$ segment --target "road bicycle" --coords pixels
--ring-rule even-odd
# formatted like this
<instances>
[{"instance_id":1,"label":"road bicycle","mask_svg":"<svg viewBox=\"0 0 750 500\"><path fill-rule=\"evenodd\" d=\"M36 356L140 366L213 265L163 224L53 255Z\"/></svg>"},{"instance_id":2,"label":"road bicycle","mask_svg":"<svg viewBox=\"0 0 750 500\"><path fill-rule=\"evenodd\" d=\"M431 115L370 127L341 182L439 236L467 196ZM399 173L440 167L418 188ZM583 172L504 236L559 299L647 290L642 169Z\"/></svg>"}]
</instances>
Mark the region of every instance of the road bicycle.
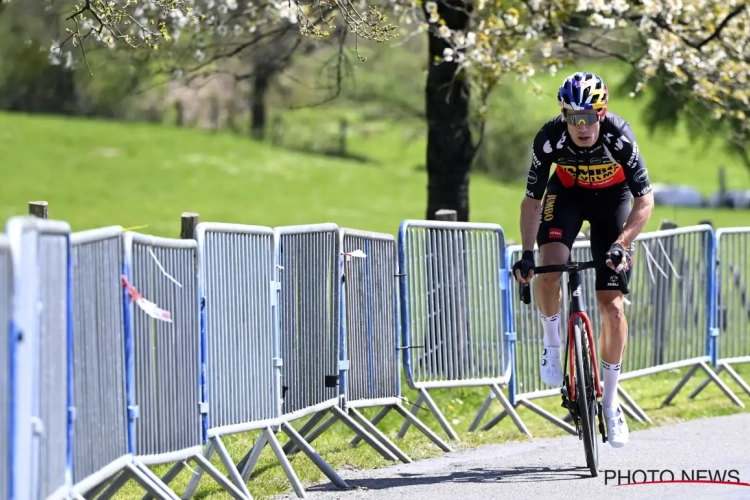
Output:
<instances>
[{"instance_id":1,"label":"road bicycle","mask_svg":"<svg viewBox=\"0 0 750 500\"><path fill-rule=\"evenodd\" d=\"M602 395L593 332L589 318L586 312L583 290L579 273L584 270L594 268L594 261L576 262L569 260L568 264L539 266L534 269L535 275L557 272L568 272L569 310L568 337L565 353L563 385L561 389L562 407L569 411L578 433L579 440L583 440L587 466L593 477L598 476L599 464L598 441L596 437L594 425L598 416L598 425L603 444L607 442L606 427L604 423L602 405L600 399ZM519 283L521 301L527 305L531 303L530 285ZM619 289L625 294L629 294L627 272L624 270L619 273ZM521 269L521 277L528 274L527 269ZM568 358L570 354L570 363L568 368ZM570 382L571 377L575 383Z\"/></svg>"}]
</instances>

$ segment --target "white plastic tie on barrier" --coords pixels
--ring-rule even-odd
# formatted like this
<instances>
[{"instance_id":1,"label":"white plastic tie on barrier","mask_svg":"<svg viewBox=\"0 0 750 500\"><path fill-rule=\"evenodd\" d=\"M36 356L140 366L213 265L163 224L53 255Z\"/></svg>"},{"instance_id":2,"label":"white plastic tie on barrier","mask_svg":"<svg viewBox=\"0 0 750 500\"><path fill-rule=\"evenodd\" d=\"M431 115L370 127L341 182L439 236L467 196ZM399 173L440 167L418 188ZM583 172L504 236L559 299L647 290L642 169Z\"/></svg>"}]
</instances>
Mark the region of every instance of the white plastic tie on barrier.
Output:
<instances>
[{"instance_id":1,"label":"white plastic tie on barrier","mask_svg":"<svg viewBox=\"0 0 750 500\"><path fill-rule=\"evenodd\" d=\"M342 252L347 258L348 261L351 257L361 258L365 258L368 256L360 249L358 249L351 252Z\"/></svg>"},{"instance_id":2,"label":"white plastic tie on barrier","mask_svg":"<svg viewBox=\"0 0 750 500\"><path fill-rule=\"evenodd\" d=\"M673 271L675 275L679 280L681 278L680 277L666 251L666 250L663 245L663 241L659 239L659 245L665 258L666 258L667 262Z\"/></svg>"},{"instance_id":3,"label":"white plastic tie on barrier","mask_svg":"<svg viewBox=\"0 0 750 500\"><path fill-rule=\"evenodd\" d=\"M148 250L150 254L156 263L157 265L164 275L182 289L182 285L168 273L167 272L161 264L155 254L150 247Z\"/></svg>"},{"instance_id":4,"label":"white plastic tie on barrier","mask_svg":"<svg viewBox=\"0 0 750 500\"><path fill-rule=\"evenodd\" d=\"M647 245L643 245L642 249L643 248L647 255L646 263L647 262L652 281L652 283L656 283L651 266L651 261L654 264L664 277L668 279L668 275L664 271L658 264L653 256L649 250Z\"/></svg>"},{"instance_id":5,"label":"white plastic tie on barrier","mask_svg":"<svg viewBox=\"0 0 750 500\"><path fill-rule=\"evenodd\" d=\"M159 320L171 323L172 321L170 312L160 308L159 306L143 297L128 281L126 276L122 274L122 281L132 299L142 310L152 317Z\"/></svg>"}]
</instances>

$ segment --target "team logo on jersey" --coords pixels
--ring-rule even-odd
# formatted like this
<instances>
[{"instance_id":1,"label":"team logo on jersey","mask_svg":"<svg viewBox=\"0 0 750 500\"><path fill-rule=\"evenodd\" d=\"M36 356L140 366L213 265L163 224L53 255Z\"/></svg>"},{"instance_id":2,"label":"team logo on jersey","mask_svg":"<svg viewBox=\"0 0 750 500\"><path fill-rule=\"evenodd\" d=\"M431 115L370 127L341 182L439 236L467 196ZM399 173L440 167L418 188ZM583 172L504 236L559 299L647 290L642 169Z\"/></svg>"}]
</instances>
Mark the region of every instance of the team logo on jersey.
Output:
<instances>
[{"instance_id":1,"label":"team logo on jersey","mask_svg":"<svg viewBox=\"0 0 750 500\"><path fill-rule=\"evenodd\" d=\"M647 169L640 169L634 176L635 183L636 182L640 182L644 181L648 178L648 174L646 170Z\"/></svg>"},{"instance_id":2,"label":"team logo on jersey","mask_svg":"<svg viewBox=\"0 0 750 500\"><path fill-rule=\"evenodd\" d=\"M553 220L553 211L555 199L556 199L556 195L548 195L543 210L542 214L543 216L543 220L548 222Z\"/></svg>"},{"instance_id":3,"label":"team logo on jersey","mask_svg":"<svg viewBox=\"0 0 750 500\"><path fill-rule=\"evenodd\" d=\"M576 185L583 187L594 189L598 189L608 187L625 181L625 175L621 166L616 163L607 163L598 165L582 165L578 166ZM567 165L558 165L556 171L560 179L565 187L572 187L576 178L576 167Z\"/></svg>"}]
</instances>

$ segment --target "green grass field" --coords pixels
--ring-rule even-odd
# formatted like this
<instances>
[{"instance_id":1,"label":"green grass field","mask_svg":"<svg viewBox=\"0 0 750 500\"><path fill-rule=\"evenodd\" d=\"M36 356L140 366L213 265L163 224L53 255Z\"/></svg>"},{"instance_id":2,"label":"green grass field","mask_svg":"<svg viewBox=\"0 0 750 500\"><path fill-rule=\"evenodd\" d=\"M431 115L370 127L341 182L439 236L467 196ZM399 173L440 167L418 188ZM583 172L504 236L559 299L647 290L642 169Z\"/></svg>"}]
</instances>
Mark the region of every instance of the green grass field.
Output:
<instances>
[{"instance_id":1,"label":"green grass field","mask_svg":"<svg viewBox=\"0 0 750 500\"><path fill-rule=\"evenodd\" d=\"M226 132L215 133L153 125L0 114L0 153L3 181L0 185L0 218L26 213L26 202L41 199L50 202L50 217L68 221L75 231L114 224L126 227L148 225L138 231L163 236L178 236L181 212L199 212L202 221L234 222L271 226L332 221L344 227L395 233L402 219L424 217L427 178L424 171L425 125L416 118L383 119L383 107L375 103L353 107L351 103L336 102L324 107L283 113L286 121L295 123L285 143L305 143L338 131L338 117L346 115L350 121L349 151L368 158L364 163L290 151ZM682 127L675 132L650 136L640 120L640 103L617 97L610 108L631 121L651 173L652 182L689 184L707 195L718 190L718 166L726 165L729 188L750 188L749 172L716 144L709 147L692 142ZM657 424L740 411L713 385L691 402L686 396L703 378L695 377L671 405L661 409L660 402L681 377L679 371L624 382L624 386ZM471 220L502 224L509 239L519 240L518 208L524 193L523 184L503 184L475 175L471 184ZM483 390L463 389L438 392L435 399L460 433L463 447L524 438L508 419L487 433L465 433L486 394ZM383 466L387 463L363 443L353 450L347 445L349 431L340 424L316 442L316 449L337 469ZM719 227L748 225L747 211L681 209L658 207L646 230L656 229L664 218L685 226L710 218ZM256 499L288 491L288 484L267 449L249 486ZM557 112L552 96L561 75L539 78L546 90L546 100L532 102L537 107L527 116L539 125ZM433 456L441 452L412 429L401 446L413 458ZM559 436L557 429L523 408L520 413L534 436ZM304 456L295 456L291 462L306 485L325 479ZM251 445L253 435L241 435L226 440L231 454L237 461ZM198 498L225 499L210 478L204 478ZM401 420L392 414L380 426L393 438ZM602 74L612 82L619 78L618 67L599 66ZM548 410L562 416L557 397L541 403ZM185 470L175 481L175 490L180 494L190 476ZM136 488L130 484L117 498L138 498ZM434 419L420 411L422 418L437 431ZM422 75L415 71L417 79L408 83L419 88ZM382 76L381 87L395 84ZM750 369L740 369L740 374L750 378ZM404 391L410 401L416 398L412 391ZM376 77L372 68L360 72ZM750 397L741 395L745 404L750 404ZM632 430L644 425L631 423Z\"/></svg>"}]
</instances>

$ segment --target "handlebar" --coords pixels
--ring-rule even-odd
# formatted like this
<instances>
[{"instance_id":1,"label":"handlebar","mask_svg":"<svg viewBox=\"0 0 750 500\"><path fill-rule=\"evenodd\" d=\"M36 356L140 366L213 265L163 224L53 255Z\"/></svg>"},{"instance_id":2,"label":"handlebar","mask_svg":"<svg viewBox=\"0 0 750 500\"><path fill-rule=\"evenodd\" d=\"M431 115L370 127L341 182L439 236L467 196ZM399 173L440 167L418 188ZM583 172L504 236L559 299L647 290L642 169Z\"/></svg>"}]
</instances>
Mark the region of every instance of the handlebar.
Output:
<instances>
[{"instance_id":1,"label":"handlebar","mask_svg":"<svg viewBox=\"0 0 750 500\"><path fill-rule=\"evenodd\" d=\"M595 268L594 261L587 261L585 262L570 262L566 264L556 265L551 265L539 266L534 269L534 274L541 274L557 272L579 272L586 269L590 269ZM528 284L519 283L519 294L523 303L527 305L531 303L531 299L530 288ZM620 277L618 288L625 295L629 294L628 278L626 272L622 271L617 275ZM523 269L521 270L521 275L528 274L528 269L525 274Z\"/></svg>"}]
</instances>

